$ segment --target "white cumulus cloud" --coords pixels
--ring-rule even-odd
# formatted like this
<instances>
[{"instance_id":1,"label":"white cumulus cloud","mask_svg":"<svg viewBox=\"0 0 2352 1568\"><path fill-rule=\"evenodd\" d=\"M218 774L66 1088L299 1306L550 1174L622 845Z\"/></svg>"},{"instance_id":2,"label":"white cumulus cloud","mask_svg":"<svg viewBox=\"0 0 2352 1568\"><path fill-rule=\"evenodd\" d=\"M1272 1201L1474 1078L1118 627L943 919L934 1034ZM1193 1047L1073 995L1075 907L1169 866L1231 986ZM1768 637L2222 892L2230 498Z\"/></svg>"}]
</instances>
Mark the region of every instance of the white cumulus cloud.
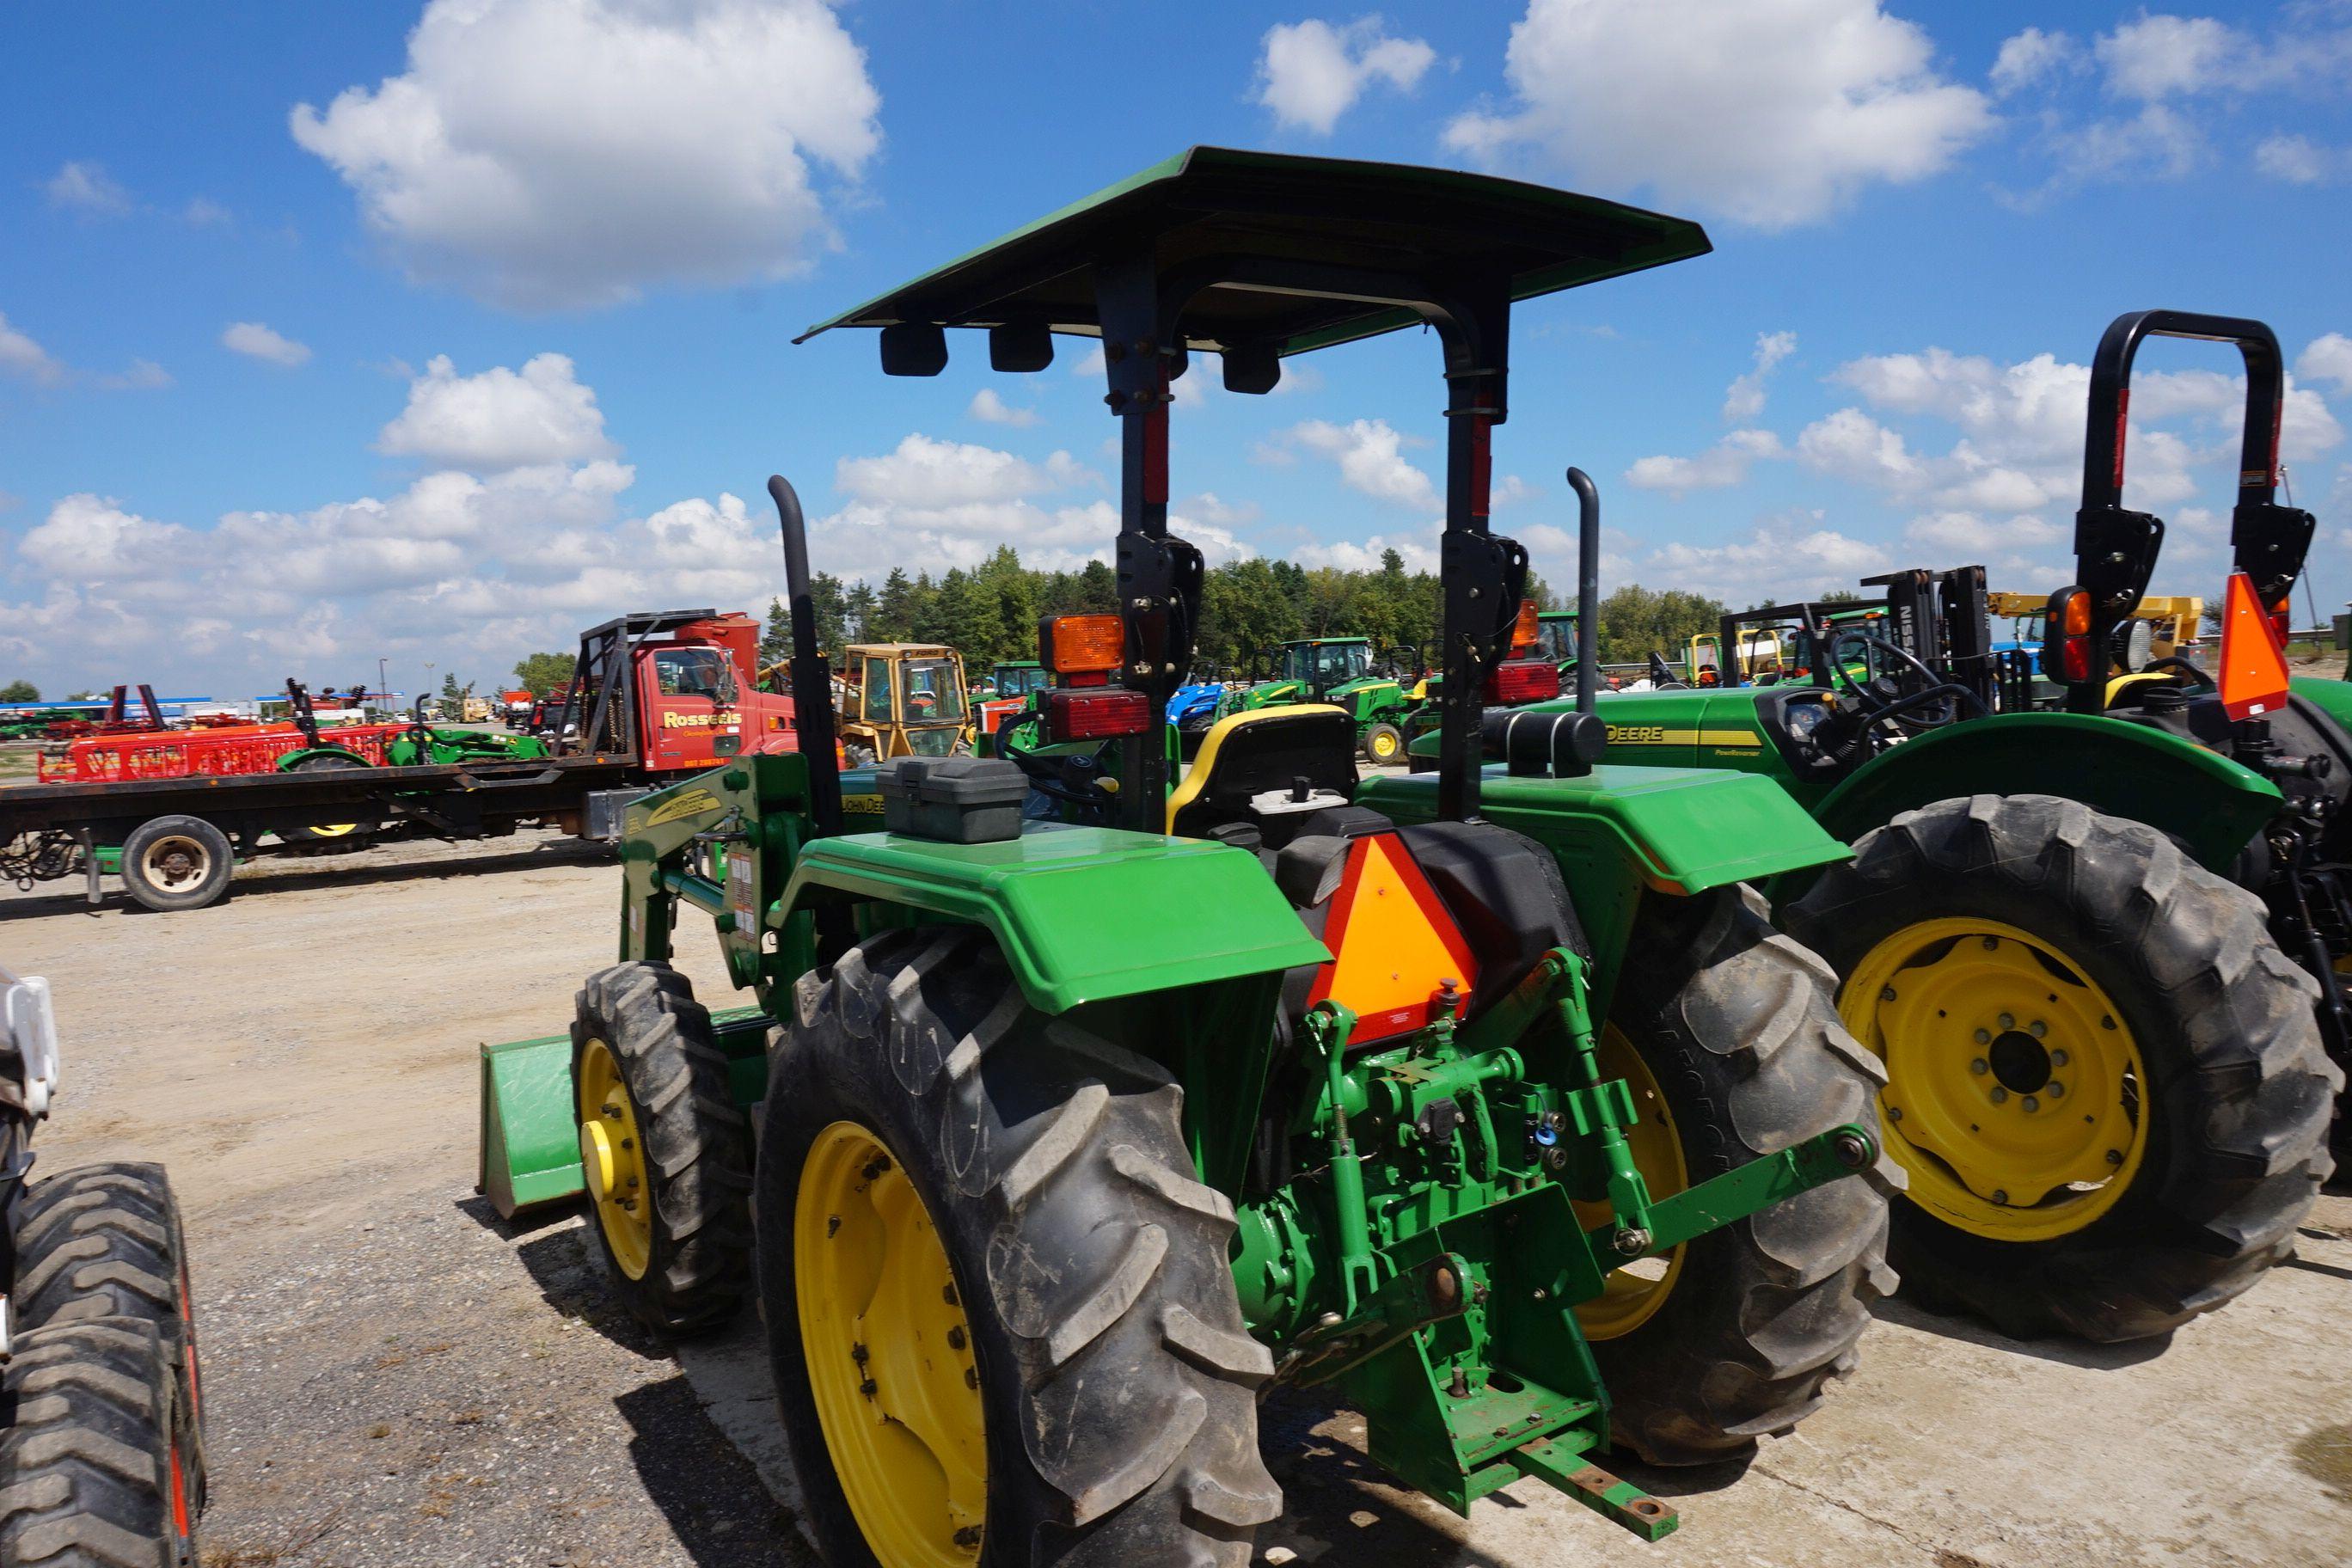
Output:
<instances>
[{"instance_id":1,"label":"white cumulus cloud","mask_svg":"<svg viewBox=\"0 0 2352 1568\"><path fill-rule=\"evenodd\" d=\"M615 448L604 435L603 416L592 388L576 380L572 359L551 352L534 356L519 371L499 366L470 376L459 375L448 355L430 359L425 374L411 381L406 408L380 432L378 449L389 455L419 457L438 463L480 471L610 457Z\"/></svg>"},{"instance_id":2,"label":"white cumulus cloud","mask_svg":"<svg viewBox=\"0 0 2352 1568\"><path fill-rule=\"evenodd\" d=\"M1640 458L1625 472L1626 482L1634 488L1682 494L1694 490L1727 489L1744 482L1755 459L1781 458L1786 453L1778 437L1767 429L1741 429L1731 432L1714 447L1696 457L1654 456Z\"/></svg>"},{"instance_id":3,"label":"white cumulus cloud","mask_svg":"<svg viewBox=\"0 0 2352 1568\"><path fill-rule=\"evenodd\" d=\"M131 204L128 194L98 162L68 161L42 186L48 200L53 205L93 216L116 216L129 213Z\"/></svg>"},{"instance_id":4,"label":"white cumulus cloud","mask_svg":"<svg viewBox=\"0 0 2352 1568\"><path fill-rule=\"evenodd\" d=\"M65 367L28 335L10 324L5 312L0 312L0 371L28 380L37 384L53 384L64 379Z\"/></svg>"},{"instance_id":5,"label":"white cumulus cloud","mask_svg":"<svg viewBox=\"0 0 2352 1568\"><path fill-rule=\"evenodd\" d=\"M2294 367L2296 374L2307 380L2326 382L2341 394L2352 395L2352 339L2342 333L2330 332L2310 342L2296 360Z\"/></svg>"},{"instance_id":6,"label":"white cumulus cloud","mask_svg":"<svg viewBox=\"0 0 2352 1568\"><path fill-rule=\"evenodd\" d=\"M1342 426L1320 419L1303 422L1285 433L1286 441L1336 463L1343 484L1369 497L1433 515L1442 510L1442 504L1430 475L1402 457L1405 445L1422 443L1397 431L1381 419L1358 419Z\"/></svg>"},{"instance_id":7,"label":"white cumulus cloud","mask_svg":"<svg viewBox=\"0 0 2352 1568\"><path fill-rule=\"evenodd\" d=\"M310 360L312 351L305 344L286 337L267 325L257 321L234 322L222 332L220 342L230 351L287 368L298 367Z\"/></svg>"},{"instance_id":8,"label":"white cumulus cloud","mask_svg":"<svg viewBox=\"0 0 2352 1568\"><path fill-rule=\"evenodd\" d=\"M725 286L789 276L833 240L811 161L854 181L880 145L879 101L861 50L825 0L431 0L409 37L406 69L373 87L349 87L322 110L304 102L289 118L293 139L332 166L356 194L366 222L415 274L517 309L547 310L614 304L655 285Z\"/></svg>"},{"instance_id":9,"label":"white cumulus cloud","mask_svg":"<svg viewBox=\"0 0 2352 1568\"><path fill-rule=\"evenodd\" d=\"M1033 427L1042 423L1042 417L1034 409L1011 406L992 388L984 387L975 393L967 409L968 416L982 422L1019 428Z\"/></svg>"},{"instance_id":10,"label":"white cumulus cloud","mask_svg":"<svg viewBox=\"0 0 2352 1568\"><path fill-rule=\"evenodd\" d=\"M1580 182L1614 191L1647 191L1664 205L1691 205L1761 228L1781 228L1822 219L1872 183L1910 183L1938 172L1995 124L1987 96L1936 74L1933 41L1918 25L1889 14L1877 0L1776 0L1772 5L1721 4L1714 0L1532 0L1511 35L1506 73L1518 101L1507 113L1466 113L1450 125L1445 141L1455 151L1492 159L1527 147Z\"/></svg>"},{"instance_id":11,"label":"white cumulus cloud","mask_svg":"<svg viewBox=\"0 0 2352 1568\"><path fill-rule=\"evenodd\" d=\"M1263 37L1258 79L1258 101L1274 111L1277 123L1302 127L1327 136L1370 84L1384 81L1401 91L1411 92L1436 58L1435 50L1423 39L1390 37L1376 15L1339 26L1318 19L1273 26Z\"/></svg>"},{"instance_id":12,"label":"white cumulus cloud","mask_svg":"<svg viewBox=\"0 0 2352 1568\"><path fill-rule=\"evenodd\" d=\"M1766 383L1772 370L1794 352L1797 341L1794 332L1786 331L1758 334L1753 368L1734 380L1727 389L1721 415L1727 423L1740 425L1751 423L1762 414L1766 402Z\"/></svg>"}]
</instances>

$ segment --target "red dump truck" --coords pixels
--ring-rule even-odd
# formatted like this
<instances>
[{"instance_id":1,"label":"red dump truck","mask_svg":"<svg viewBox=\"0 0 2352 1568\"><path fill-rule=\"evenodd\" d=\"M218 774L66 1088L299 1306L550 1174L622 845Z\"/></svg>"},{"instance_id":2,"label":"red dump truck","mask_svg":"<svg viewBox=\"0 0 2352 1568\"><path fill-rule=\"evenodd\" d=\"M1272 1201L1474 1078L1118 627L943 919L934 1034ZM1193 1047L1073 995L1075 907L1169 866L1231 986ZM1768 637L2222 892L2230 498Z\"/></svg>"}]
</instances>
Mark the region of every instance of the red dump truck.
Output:
<instances>
[{"instance_id":1,"label":"red dump truck","mask_svg":"<svg viewBox=\"0 0 2352 1568\"><path fill-rule=\"evenodd\" d=\"M236 862L267 853L328 853L400 835L453 839L506 836L525 826L553 826L583 837L616 838L625 805L645 793L735 755L796 749L791 698L758 690L753 681L759 627L748 615L695 609L625 615L583 633L573 679L562 691L549 758L419 766L362 766L223 775L46 782L0 789L0 877L26 888L40 880L83 876L93 904L104 897L103 877L114 873L133 900L155 910L200 908L225 896Z\"/></svg>"}]
</instances>

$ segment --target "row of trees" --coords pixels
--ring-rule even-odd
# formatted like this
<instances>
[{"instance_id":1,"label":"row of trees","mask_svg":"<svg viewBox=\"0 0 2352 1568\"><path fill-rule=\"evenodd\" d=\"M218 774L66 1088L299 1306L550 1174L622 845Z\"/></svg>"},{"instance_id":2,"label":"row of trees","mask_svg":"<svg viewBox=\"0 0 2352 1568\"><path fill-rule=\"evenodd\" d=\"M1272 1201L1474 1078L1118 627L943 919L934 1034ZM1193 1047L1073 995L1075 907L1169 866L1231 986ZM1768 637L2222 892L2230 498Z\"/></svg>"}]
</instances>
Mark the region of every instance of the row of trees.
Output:
<instances>
[{"instance_id":1,"label":"row of trees","mask_svg":"<svg viewBox=\"0 0 2352 1568\"><path fill-rule=\"evenodd\" d=\"M1023 566L1013 547L1003 546L980 567L951 569L940 577L893 568L879 588L818 573L811 594L819 645L834 655L847 643L938 642L959 648L975 677L1000 660L1034 658L1036 621L1048 613L1110 613L1118 610L1116 574L1098 560L1077 571L1044 572ZM1426 572L1408 573L1400 553L1391 549L1377 570L1307 568L1288 561L1253 558L1220 565L1205 574L1199 642L1202 665L1218 672L1244 672L1254 652L1281 641L1327 635L1368 635L1384 648L1397 644L1432 652L1442 611L1439 579ZM760 650L764 664L791 655L792 618L782 601L771 601ZM1533 593L1547 608L1554 600L1539 579Z\"/></svg>"}]
</instances>

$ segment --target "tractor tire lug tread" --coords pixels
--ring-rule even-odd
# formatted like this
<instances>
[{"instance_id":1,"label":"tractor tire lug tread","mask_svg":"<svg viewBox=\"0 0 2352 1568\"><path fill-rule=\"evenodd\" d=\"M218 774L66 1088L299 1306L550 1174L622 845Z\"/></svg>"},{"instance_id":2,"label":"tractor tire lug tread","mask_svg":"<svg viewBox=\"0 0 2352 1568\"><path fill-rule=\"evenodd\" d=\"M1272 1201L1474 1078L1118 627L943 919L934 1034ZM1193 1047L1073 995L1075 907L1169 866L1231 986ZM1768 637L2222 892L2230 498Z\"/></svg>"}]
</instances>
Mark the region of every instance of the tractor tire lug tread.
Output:
<instances>
[{"instance_id":1,"label":"tractor tire lug tread","mask_svg":"<svg viewBox=\"0 0 2352 1568\"><path fill-rule=\"evenodd\" d=\"M2150 1080L2142 1088L2153 1140L2135 1192L2074 1235L2036 1243L2002 1242L1965 1233L1908 1203L1897 1205L1893 1252L1911 1288L1931 1310L1972 1312L2016 1339L2065 1334L2106 1343L2160 1335L2233 1299L2292 1253L2294 1233L2333 1168L2326 1136L2343 1075L2325 1056L2313 1010L2317 987L2271 940L2261 899L2206 870L2156 829L2057 796L1973 795L1906 812L1856 841L1853 861L1827 870L1785 913L1791 934L1850 967L1896 926L1948 906L2031 930L2049 923L2108 971L2101 984L2121 1007L2142 1011L2134 1029Z\"/></svg>"},{"instance_id":2,"label":"tractor tire lug tread","mask_svg":"<svg viewBox=\"0 0 2352 1568\"><path fill-rule=\"evenodd\" d=\"M0 1400L13 1410L13 1423L0 1433L0 1561L30 1568L178 1568L199 1560L193 1513L201 1501L184 1444L176 1451L184 1473L177 1479L191 1509L188 1535L183 1539L173 1518L174 1434L183 1430L171 1348L156 1324L142 1318L113 1318L47 1324L17 1336L15 1357L0 1373Z\"/></svg>"},{"instance_id":3,"label":"tractor tire lug tread","mask_svg":"<svg viewBox=\"0 0 2352 1568\"><path fill-rule=\"evenodd\" d=\"M991 1542L1022 1544L1006 1560L1126 1568L1143 1563L1246 1568L1255 1523L1278 1513L1281 1497L1256 1448L1256 1394L1271 1373L1271 1356L1244 1331L1227 1252L1234 1222L1223 1197L1196 1182L1172 1078L1161 1066L1066 1018L1049 1018L1023 1005L1008 965L984 934L964 931L926 942L868 944L844 956L821 997L794 1010L811 1019L772 1058L756 1204L769 1337L786 1426L818 1539L833 1561L866 1561L866 1548L835 1476L806 1385L792 1261L795 1188L805 1151L825 1126L846 1116L882 1134L923 1196L956 1269L988 1402ZM873 1012L861 1022L856 995L871 992Z\"/></svg>"},{"instance_id":4,"label":"tractor tire lug tread","mask_svg":"<svg viewBox=\"0 0 2352 1568\"><path fill-rule=\"evenodd\" d=\"M631 1281L620 1268L593 1214L587 1231L617 1298L635 1319L658 1332L675 1336L715 1330L735 1316L750 1283L751 1131L729 1089L729 1065L706 1009L693 998L690 984L666 963L634 960L593 974L580 992L573 1034L575 1066L588 1038L602 1038L612 1050L635 1103L652 1192L646 1196L653 1225L653 1250L644 1278Z\"/></svg>"}]
</instances>

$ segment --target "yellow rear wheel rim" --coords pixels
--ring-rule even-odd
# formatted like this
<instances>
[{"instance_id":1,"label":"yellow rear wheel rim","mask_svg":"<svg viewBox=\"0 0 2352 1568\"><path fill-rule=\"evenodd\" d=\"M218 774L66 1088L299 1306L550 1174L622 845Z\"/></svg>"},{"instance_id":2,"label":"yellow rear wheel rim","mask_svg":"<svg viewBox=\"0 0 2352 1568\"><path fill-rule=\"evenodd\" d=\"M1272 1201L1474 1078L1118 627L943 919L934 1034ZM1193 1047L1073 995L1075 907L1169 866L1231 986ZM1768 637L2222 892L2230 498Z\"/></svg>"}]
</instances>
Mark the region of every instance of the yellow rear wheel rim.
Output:
<instances>
[{"instance_id":1,"label":"yellow rear wheel rim","mask_svg":"<svg viewBox=\"0 0 2352 1568\"><path fill-rule=\"evenodd\" d=\"M845 1120L821 1131L806 1158L795 1203L794 1266L807 1381L836 1476L866 1542L882 1568L968 1568L978 1561L986 1519L985 1427L970 1331L949 1258L920 1195L874 1132Z\"/></svg>"},{"instance_id":2,"label":"yellow rear wheel rim","mask_svg":"<svg viewBox=\"0 0 2352 1568\"><path fill-rule=\"evenodd\" d=\"M616 1058L604 1041L591 1038L582 1050L577 1089L583 1181L616 1265L631 1280L643 1279L650 1268L652 1243L652 1196L635 1110Z\"/></svg>"},{"instance_id":3,"label":"yellow rear wheel rim","mask_svg":"<svg viewBox=\"0 0 2352 1568\"><path fill-rule=\"evenodd\" d=\"M1687 1166L1670 1109L1644 1059L1614 1024L1604 1026L1597 1043L1601 1076L1624 1079L1633 1099L1639 1120L1627 1132L1628 1145L1654 1198L1664 1199L1688 1186ZM1579 1305L1575 1311L1586 1338L1595 1342L1622 1337L1642 1326L1665 1304L1682 1271L1687 1247L1678 1246L1660 1258L1647 1258L1608 1274L1603 1295ZM1588 1230L1609 1221L1609 1205L1602 1204L1576 1204L1580 1223Z\"/></svg>"},{"instance_id":4,"label":"yellow rear wheel rim","mask_svg":"<svg viewBox=\"0 0 2352 1568\"><path fill-rule=\"evenodd\" d=\"M1910 1176L1908 1196L1931 1214L1971 1234L2008 1242L2046 1241L2075 1233L2109 1212L2132 1184L2147 1152L2146 1069L2129 1026L2106 993L2055 944L2002 922L1964 916L1927 921L1895 931L1867 952L1841 987L1840 1012L1847 1029L1885 1062L1890 1080L1880 1097L1885 1146Z\"/></svg>"}]
</instances>

